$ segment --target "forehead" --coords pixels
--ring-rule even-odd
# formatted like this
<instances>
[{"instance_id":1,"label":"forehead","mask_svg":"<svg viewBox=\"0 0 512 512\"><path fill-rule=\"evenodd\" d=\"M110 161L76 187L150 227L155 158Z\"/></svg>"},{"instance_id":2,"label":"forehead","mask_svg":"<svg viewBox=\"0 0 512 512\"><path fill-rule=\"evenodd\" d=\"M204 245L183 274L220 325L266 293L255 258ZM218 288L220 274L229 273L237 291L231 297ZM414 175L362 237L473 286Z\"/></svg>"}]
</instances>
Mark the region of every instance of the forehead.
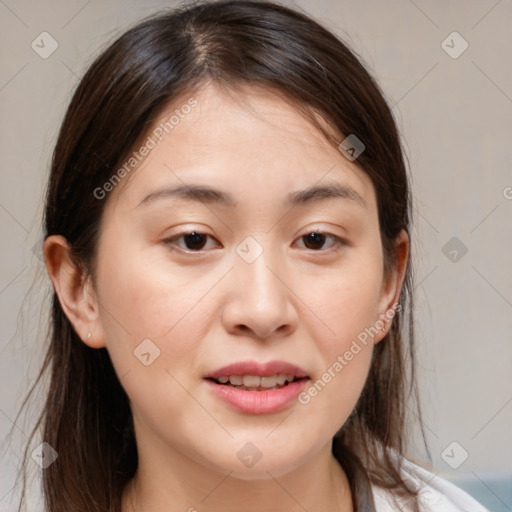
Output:
<instances>
[{"instance_id":1,"label":"forehead","mask_svg":"<svg viewBox=\"0 0 512 512\"><path fill-rule=\"evenodd\" d=\"M134 207L149 193L157 187L172 185L185 185L190 182L213 185L217 188L232 190L235 195L265 190L269 196L274 191L290 191L307 188L324 180L330 181L337 180L351 187L370 202L374 195L373 187L366 173L345 158L303 114L281 95L262 87L246 86L233 91L210 83L191 93L182 95L166 106L135 146L131 155L140 155L144 146L152 146L112 192L108 202L113 204L121 201Z\"/></svg>"}]
</instances>

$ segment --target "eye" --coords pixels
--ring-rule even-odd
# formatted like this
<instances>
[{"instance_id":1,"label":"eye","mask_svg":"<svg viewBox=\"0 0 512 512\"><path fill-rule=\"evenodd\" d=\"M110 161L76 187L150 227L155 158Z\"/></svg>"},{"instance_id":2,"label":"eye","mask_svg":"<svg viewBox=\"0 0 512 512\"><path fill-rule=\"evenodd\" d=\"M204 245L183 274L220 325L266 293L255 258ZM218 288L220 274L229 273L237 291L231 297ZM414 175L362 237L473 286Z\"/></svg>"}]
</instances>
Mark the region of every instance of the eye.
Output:
<instances>
[{"instance_id":1,"label":"eye","mask_svg":"<svg viewBox=\"0 0 512 512\"><path fill-rule=\"evenodd\" d=\"M187 252L202 252L207 244L208 238L215 239L209 235L195 230L194 231L183 232L163 241L167 245L174 249L178 246L178 249ZM316 252L326 252L320 249L324 246L326 240L330 238L333 242L330 247L338 247L348 245L346 241L335 235L318 231L313 231L299 238L299 240L305 240L306 249L310 249ZM185 247L176 242L183 239Z\"/></svg>"},{"instance_id":2,"label":"eye","mask_svg":"<svg viewBox=\"0 0 512 512\"><path fill-rule=\"evenodd\" d=\"M322 247L327 239L330 238L333 242L330 247L338 247L348 245L346 241L335 235L318 231L313 231L299 238L299 240L304 240L305 242L306 248L319 252L318 249Z\"/></svg>"},{"instance_id":3,"label":"eye","mask_svg":"<svg viewBox=\"0 0 512 512\"><path fill-rule=\"evenodd\" d=\"M188 232L184 232L163 241L165 243L173 248L176 244L176 240L184 239L185 247L182 246L178 249L182 249L188 252L198 252L202 250L205 246L208 238L214 238L207 234L196 231L192 231Z\"/></svg>"}]
</instances>

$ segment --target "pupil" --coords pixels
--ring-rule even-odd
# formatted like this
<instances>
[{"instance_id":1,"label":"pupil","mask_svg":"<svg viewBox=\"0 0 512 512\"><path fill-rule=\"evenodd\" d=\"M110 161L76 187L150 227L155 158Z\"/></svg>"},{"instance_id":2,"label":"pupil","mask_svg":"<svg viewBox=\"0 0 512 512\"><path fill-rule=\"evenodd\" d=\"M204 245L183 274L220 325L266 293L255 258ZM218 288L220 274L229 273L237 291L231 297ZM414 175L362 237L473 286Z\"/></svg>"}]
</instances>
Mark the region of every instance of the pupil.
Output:
<instances>
[{"instance_id":1,"label":"pupil","mask_svg":"<svg viewBox=\"0 0 512 512\"><path fill-rule=\"evenodd\" d=\"M186 243L187 244L187 248L192 249L199 249L203 247L204 245L204 235L201 234L196 232L192 232L189 234L185 235ZM199 247L195 246L199 244ZM192 247L189 246L192 245Z\"/></svg>"},{"instance_id":2,"label":"pupil","mask_svg":"<svg viewBox=\"0 0 512 512\"><path fill-rule=\"evenodd\" d=\"M320 248L323 244L325 235L320 233L314 232L306 236L306 239L310 241L314 244L320 244Z\"/></svg>"}]
</instances>

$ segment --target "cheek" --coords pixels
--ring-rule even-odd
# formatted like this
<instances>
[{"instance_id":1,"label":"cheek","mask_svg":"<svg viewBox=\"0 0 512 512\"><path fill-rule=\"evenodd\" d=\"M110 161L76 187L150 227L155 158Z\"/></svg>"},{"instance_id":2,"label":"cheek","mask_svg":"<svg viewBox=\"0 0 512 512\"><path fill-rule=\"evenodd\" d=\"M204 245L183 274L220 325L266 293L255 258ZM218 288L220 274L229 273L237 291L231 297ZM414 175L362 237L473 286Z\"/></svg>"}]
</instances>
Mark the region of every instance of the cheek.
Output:
<instances>
[{"instance_id":1,"label":"cheek","mask_svg":"<svg viewBox=\"0 0 512 512\"><path fill-rule=\"evenodd\" d=\"M208 283L188 278L189 284L180 283L175 274L163 272L161 268L143 263L139 255L124 252L120 258L115 257L105 260L97 279L101 284L102 322L106 337L108 351L119 379L130 400L134 415L145 420L138 423L155 431L164 428L172 421L175 432L187 432L189 419L179 412L198 408L195 414L205 414L186 391L197 367L196 360L201 341L205 336L205 323L201 321L201 298L214 283Z\"/></svg>"},{"instance_id":2,"label":"cheek","mask_svg":"<svg viewBox=\"0 0 512 512\"><path fill-rule=\"evenodd\" d=\"M382 278L380 261L371 258L354 257L352 261L324 278L314 286L311 282L304 290L308 289L308 305L315 314L322 320L323 326L322 331L318 330L314 336L323 346L323 351L329 354L331 361L334 354L338 354L348 349L352 341L358 337L363 338L365 333L374 326L378 318L378 308Z\"/></svg>"},{"instance_id":3,"label":"cheek","mask_svg":"<svg viewBox=\"0 0 512 512\"><path fill-rule=\"evenodd\" d=\"M335 431L343 424L355 405L364 386L370 366L373 350L373 339L378 332L378 316L377 309L382 278L380 261L370 253L355 255L342 266L315 287L310 283L309 290L317 290L309 293L308 305L321 321L309 324L314 327L311 336L315 341L316 349L321 356L318 367L323 368L299 400L304 405L316 411L320 417L324 417Z\"/></svg>"},{"instance_id":4,"label":"cheek","mask_svg":"<svg viewBox=\"0 0 512 512\"><path fill-rule=\"evenodd\" d=\"M161 339L170 334L181 322L186 320L187 313L192 310L204 294L206 283L199 281L189 274L184 278L185 272L170 265L159 254L158 261L144 253L145 251L119 240L119 243L104 247L102 264L99 269L100 295L103 303L112 315L104 314L105 319L110 325L113 316L134 341L145 338Z\"/></svg>"},{"instance_id":5,"label":"cheek","mask_svg":"<svg viewBox=\"0 0 512 512\"><path fill-rule=\"evenodd\" d=\"M299 403L304 406L306 414L322 420L316 424L321 436L333 436L346 421L353 410L362 392L370 367L373 350L372 337L376 331L372 331L375 294L368 289L364 293L361 288L353 289L348 287L341 290L333 286L329 292L329 303L320 314L329 325L329 330L323 328L321 336L319 328L315 337L315 350L320 355L317 367L321 369L313 377L309 385L299 397Z\"/></svg>"},{"instance_id":6,"label":"cheek","mask_svg":"<svg viewBox=\"0 0 512 512\"><path fill-rule=\"evenodd\" d=\"M200 315L202 297L215 283L210 276L204 273L202 278L170 270L152 262L145 261L143 254L127 247L121 250L121 244L111 244L110 248L105 246L98 273L98 285L101 320L106 338L107 348L119 376L125 375L130 370L133 376L146 368L143 362L154 361L150 367L189 369L194 367L194 357L205 334L206 325L204 315ZM152 380L151 372L146 372L142 378ZM140 361L142 354L147 354Z\"/></svg>"}]
</instances>

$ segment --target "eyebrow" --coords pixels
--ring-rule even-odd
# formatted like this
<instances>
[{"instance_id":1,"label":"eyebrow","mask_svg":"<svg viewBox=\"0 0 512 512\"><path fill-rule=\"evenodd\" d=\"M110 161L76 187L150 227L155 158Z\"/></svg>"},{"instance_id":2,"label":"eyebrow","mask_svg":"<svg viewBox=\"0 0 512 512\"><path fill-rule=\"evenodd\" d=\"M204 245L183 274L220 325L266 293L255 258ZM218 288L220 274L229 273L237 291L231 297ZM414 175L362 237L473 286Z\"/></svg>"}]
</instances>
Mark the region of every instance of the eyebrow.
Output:
<instances>
[{"instance_id":1,"label":"eyebrow","mask_svg":"<svg viewBox=\"0 0 512 512\"><path fill-rule=\"evenodd\" d=\"M238 203L231 194L205 185L186 184L180 186L164 188L150 193L136 206L152 203L158 200L172 198L178 198L190 201L204 202L210 204L217 204L229 207L236 207ZM299 206L309 204L327 199L336 198L352 201L367 210L367 205L362 196L350 186L337 183L328 183L330 184L312 186L305 189L289 193L285 199L285 206Z\"/></svg>"}]
</instances>

